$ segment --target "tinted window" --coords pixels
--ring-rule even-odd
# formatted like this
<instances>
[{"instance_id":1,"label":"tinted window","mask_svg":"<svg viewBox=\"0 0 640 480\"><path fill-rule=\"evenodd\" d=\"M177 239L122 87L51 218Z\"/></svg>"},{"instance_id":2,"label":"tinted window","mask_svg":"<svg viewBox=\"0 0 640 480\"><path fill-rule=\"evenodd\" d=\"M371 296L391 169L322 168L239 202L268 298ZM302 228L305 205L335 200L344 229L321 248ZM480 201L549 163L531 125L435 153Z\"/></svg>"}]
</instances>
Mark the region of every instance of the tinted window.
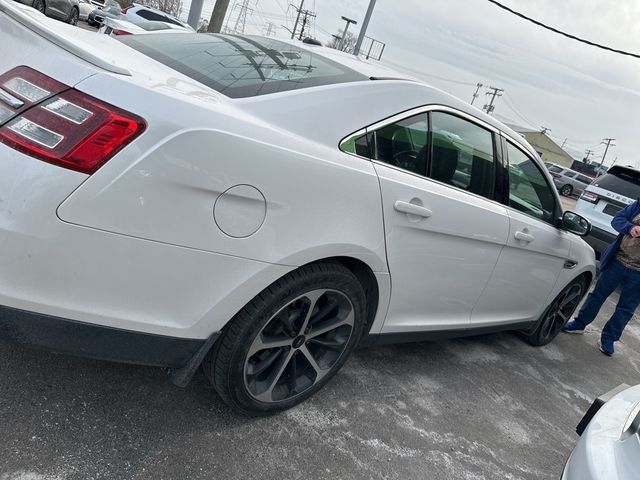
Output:
<instances>
[{"instance_id":1,"label":"tinted window","mask_svg":"<svg viewBox=\"0 0 640 480\"><path fill-rule=\"evenodd\" d=\"M586 176L582 175L578 175L577 178L579 181L584 183L589 184L591 183L592 179Z\"/></svg>"},{"instance_id":2,"label":"tinted window","mask_svg":"<svg viewBox=\"0 0 640 480\"><path fill-rule=\"evenodd\" d=\"M389 164L425 176L428 151L428 118L426 113L404 119L393 124L380 128L373 133L371 158L382 161Z\"/></svg>"},{"instance_id":3,"label":"tinted window","mask_svg":"<svg viewBox=\"0 0 640 480\"><path fill-rule=\"evenodd\" d=\"M363 134L363 135L351 138L344 142L340 146L341 150L345 152L355 154L364 157L371 158L371 153L369 147L369 138L372 134Z\"/></svg>"},{"instance_id":4,"label":"tinted window","mask_svg":"<svg viewBox=\"0 0 640 480\"><path fill-rule=\"evenodd\" d=\"M434 111L431 118L433 147L430 171L429 176L434 179L488 198L493 198L494 179L495 175L493 137L491 132L468 121L449 114Z\"/></svg>"},{"instance_id":5,"label":"tinted window","mask_svg":"<svg viewBox=\"0 0 640 480\"><path fill-rule=\"evenodd\" d=\"M168 16L148 10L144 9L139 9L135 14L147 20L152 21L158 21L165 22L177 25L182 25L172 18Z\"/></svg>"},{"instance_id":6,"label":"tinted window","mask_svg":"<svg viewBox=\"0 0 640 480\"><path fill-rule=\"evenodd\" d=\"M565 176L569 178L574 178L576 176L576 172L566 171L564 173L564 177Z\"/></svg>"},{"instance_id":7,"label":"tinted window","mask_svg":"<svg viewBox=\"0 0 640 480\"><path fill-rule=\"evenodd\" d=\"M363 80L368 80L366 76L332 61L318 56L310 51L269 38L246 36L232 36L200 33L174 35L161 33L152 35L132 35L115 37L121 42L170 67L230 97L237 98L260 95L321 85Z\"/></svg>"},{"instance_id":8,"label":"tinted window","mask_svg":"<svg viewBox=\"0 0 640 480\"><path fill-rule=\"evenodd\" d=\"M555 202L555 198L542 173L532 159L512 144L508 143L509 177L509 206L515 209L550 223L553 223L553 217Z\"/></svg>"},{"instance_id":9,"label":"tinted window","mask_svg":"<svg viewBox=\"0 0 640 480\"><path fill-rule=\"evenodd\" d=\"M593 186L598 187L629 198L634 199L640 197L640 172L635 172L631 170L614 170L614 167L606 174L593 181Z\"/></svg>"},{"instance_id":10,"label":"tinted window","mask_svg":"<svg viewBox=\"0 0 640 480\"><path fill-rule=\"evenodd\" d=\"M562 172L562 168L552 165L553 166L549 166L548 169L549 171L554 173L558 173Z\"/></svg>"}]
</instances>

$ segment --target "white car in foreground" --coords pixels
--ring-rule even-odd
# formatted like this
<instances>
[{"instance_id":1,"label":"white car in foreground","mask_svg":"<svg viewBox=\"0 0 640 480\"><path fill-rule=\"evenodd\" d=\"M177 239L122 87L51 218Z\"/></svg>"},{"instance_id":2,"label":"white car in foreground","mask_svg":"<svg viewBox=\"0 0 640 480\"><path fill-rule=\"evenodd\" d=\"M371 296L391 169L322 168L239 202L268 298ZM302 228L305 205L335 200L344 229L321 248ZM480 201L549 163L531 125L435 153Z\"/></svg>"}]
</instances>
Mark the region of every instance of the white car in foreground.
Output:
<instances>
[{"instance_id":1,"label":"white car in foreground","mask_svg":"<svg viewBox=\"0 0 640 480\"><path fill-rule=\"evenodd\" d=\"M581 436L567 463L562 476L562 480L633 480L639 477L638 471L640 466L640 384L633 387L622 385L596 400L579 425L577 431Z\"/></svg>"},{"instance_id":2,"label":"white car in foreground","mask_svg":"<svg viewBox=\"0 0 640 480\"><path fill-rule=\"evenodd\" d=\"M313 394L334 375L357 345L468 335L517 329L535 346L552 341L586 292L595 273L594 251L575 234L587 234L589 223L562 208L555 187L535 151L518 135L494 119L443 92L333 50L270 38L197 34L130 35L113 38L53 23L30 9L0 0L0 45L13 45L0 59L0 336L36 346L103 359L170 367L174 383L185 385L200 363L222 398L235 409L257 415L290 407Z\"/></svg>"}]
</instances>

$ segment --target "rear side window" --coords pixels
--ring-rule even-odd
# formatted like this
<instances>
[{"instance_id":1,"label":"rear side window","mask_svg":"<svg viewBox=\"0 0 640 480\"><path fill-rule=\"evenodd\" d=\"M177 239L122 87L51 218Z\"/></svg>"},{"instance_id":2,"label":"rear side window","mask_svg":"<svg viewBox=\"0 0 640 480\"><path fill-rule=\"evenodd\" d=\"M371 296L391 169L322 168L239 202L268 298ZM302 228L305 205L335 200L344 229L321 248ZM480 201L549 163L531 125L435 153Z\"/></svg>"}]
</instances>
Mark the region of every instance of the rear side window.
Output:
<instances>
[{"instance_id":1,"label":"rear side window","mask_svg":"<svg viewBox=\"0 0 640 480\"><path fill-rule=\"evenodd\" d=\"M314 52L270 38L246 36L234 36L198 33L177 35L168 33L161 33L152 35L129 35L116 37L121 42L207 86L233 98L241 98L329 84L368 80L367 76L325 58L317 56Z\"/></svg>"},{"instance_id":2,"label":"rear side window","mask_svg":"<svg viewBox=\"0 0 640 480\"><path fill-rule=\"evenodd\" d=\"M569 178L574 178L576 176L576 172L566 171L564 172L564 176L565 176Z\"/></svg>"},{"instance_id":3,"label":"rear side window","mask_svg":"<svg viewBox=\"0 0 640 480\"><path fill-rule=\"evenodd\" d=\"M591 178L583 175L578 175L577 178L580 181L587 184L590 184L592 180Z\"/></svg>"},{"instance_id":4,"label":"rear side window","mask_svg":"<svg viewBox=\"0 0 640 480\"><path fill-rule=\"evenodd\" d=\"M399 121L390 125L385 126L373 132L372 141L373 145L371 158L381 161L416 174L425 175L428 153L428 114L423 113Z\"/></svg>"},{"instance_id":5,"label":"rear side window","mask_svg":"<svg viewBox=\"0 0 640 480\"><path fill-rule=\"evenodd\" d=\"M493 198L495 171L493 137L491 132L466 120L456 116L440 112L433 112L431 117L432 127L432 158L429 176L434 179L488 198Z\"/></svg>"},{"instance_id":6,"label":"rear side window","mask_svg":"<svg viewBox=\"0 0 640 480\"><path fill-rule=\"evenodd\" d=\"M559 167L553 165L548 167L548 170L553 173L561 173L563 169Z\"/></svg>"}]
</instances>

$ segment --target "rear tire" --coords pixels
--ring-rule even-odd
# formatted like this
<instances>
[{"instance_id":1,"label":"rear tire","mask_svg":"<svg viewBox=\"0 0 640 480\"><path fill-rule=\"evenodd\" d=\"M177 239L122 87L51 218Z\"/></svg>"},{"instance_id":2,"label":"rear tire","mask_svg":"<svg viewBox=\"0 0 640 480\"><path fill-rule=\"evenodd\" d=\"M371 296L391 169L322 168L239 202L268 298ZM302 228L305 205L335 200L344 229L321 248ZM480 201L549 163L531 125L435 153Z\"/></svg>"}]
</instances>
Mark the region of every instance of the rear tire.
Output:
<instances>
[{"instance_id":1,"label":"rear tire","mask_svg":"<svg viewBox=\"0 0 640 480\"><path fill-rule=\"evenodd\" d=\"M45 14L46 10L46 7L45 0L33 0L32 5L33 8L39 11L44 14Z\"/></svg>"},{"instance_id":2,"label":"rear tire","mask_svg":"<svg viewBox=\"0 0 640 480\"><path fill-rule=\"evenodd\" d=\"M538 325L533 333L525 336L526 341L532 345L537 346L542 346L548 344L556 337L563 327L571 318L581 300L586 292L586 281L584 277L578 277L563 289L545 310L538 322Z\"/></svg>"},{"instance_id":3,"label":"rear tire","mask_svg":"<svg viewBox=\"0 0 640 480\"><path fill-rule=\"evenodd\" d=\"M74 6L71 11L67 20L67 22L71 25L76 26L78 22L79 16L79 11Z\"/></svg>"},{"instance_id":4,"label":"rear tire","mask_svg":"<svg viewBox=\"0 0 640 480\"><path fill-rule=\"evenodd\" d=\"M224 402L239 413L255 416L272 414L295 406L322 388L340 369L359 340L362 333L366 311L365 293L357 278L345 267L337 263L317 263L300 268L277 281L254 298L230 322L203 363L205 373Z\"/></svg>"},{"instance_id":5,"label":"rear tire","mask_svg":"<svg viewBox=\"0 0 640 480\"><path fill-rule=\"evenodd\" d=\"M570 197L571 196L573 192L573 188L571 185L567 184L561 188L560 193L564 196Z\"/></svg>"}]
</instances>

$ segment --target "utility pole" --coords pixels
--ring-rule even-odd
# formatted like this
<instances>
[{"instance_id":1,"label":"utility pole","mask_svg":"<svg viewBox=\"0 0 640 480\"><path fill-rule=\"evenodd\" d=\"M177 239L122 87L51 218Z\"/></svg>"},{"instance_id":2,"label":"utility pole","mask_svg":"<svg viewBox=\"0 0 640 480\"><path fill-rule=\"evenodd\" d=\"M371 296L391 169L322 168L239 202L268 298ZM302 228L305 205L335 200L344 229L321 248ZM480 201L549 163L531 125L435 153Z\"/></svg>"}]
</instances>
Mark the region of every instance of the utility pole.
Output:
<instances>
[{"instance_id":1,"label":"utility pole","mask_svg":"<svg viewBox=\"0 0 640 480\"><path fill-rule=\"evenodd\" d=\"M491 97L489 104L484 105L483 109L489 116L493 112L495 108L494 103L496 98L502 96L504 89L489 86L488 90L492 90L492 92L487 92L487 95L490 95Z\"/></svg>"},{"instance_id":2,"label":"utility pole","mask_svg":"<svg viewBox=\"0 0 640 480\"><path fill-rule=\"evenodd\" d=\"M291 39L294 39L296 34L297 28L302 10L304 5L304 0L301 0L299 7L297 7L297 14L295 23L291 35Z\"/></svg>"},{"instance_id":3,"label":"utility pole","mask_svg":"<svg viewBox=\"0 0 640 480\"><path fill-rule=\"evenodd\" d=\"M477 97L479 97L479 91L483 86L483 84L481 83L477 83L476 87L477 87L475 92L473 95L472 100L470 104L473 105L474 102Z\"/></svg>"},{"instance_id":4,"label":"utility pole","mask_svg":"<svg viewBox=\"0 0 640 480\"><path fill-rule=\"evenodd\" d=\"M368 8L360 30L353 54L358 57L366 32L367 28L375 6L376 0L370 0Z\"/></svg>"},{"instance_id":5,"label":"utility pole","mask_svg":"<svg viewBox=\"0 0 640 480\"><path fill-rule=\"evenodd\" d=\"M617 139L611 138L606 138L600 143L606 145L600 164L600 167L602 167L607 153L610 146L612 147L616 145L611 143Z\"/></svg>"},{"instance_id":6,"label":"utility pole","mask_svg":"<svg viewBox=\"0 0 640 480\"><path fill-rule=\"evenodd\" d=\"M341 16L342 20L346 21L346 25L344 30L342 34L342 40L339 46L338 50L343 51L344 45L346 41L347 36L347 32L349 28L350 24L352 24L357 25L357 21L350 19L345 16Z\"/></svg>"},{"instance_id":7,"label":"utility pole","mask_svg":"<svg viewBox=\"0 0 640 480\"><path fill-rule=\"evenodd\" d=\"M252 13L254 11L248 7L248 5L250 0L242 0L240 6L240 10L237 17L232 33L235 34L244 34L246 23L247 10Z\"/></svg>"},{"instance_id":8,"label":"utility pole","mask_svg":"<svg viewBox=\"0 0 640 480\"><path fill-rule=\"evenodd\" d=\"M216 33L220 32L225 18L230 0L216 0L208 27L208 32Z\"/></svg>"},{"instance_id":9,"label":"utility pole","mask_svg":"<svg viewBox=\"0 0 640 480\"><path fill-rule=\"evenodd\" d=\"M273 22L269 21L265 24L266 31L265 34L265 36L269 37L275 29L275 25Z\"/></svg>"},{"instance_id":10,"label":"utility pole","mask_svg":"<svg viewBox=\"0 0 640 480\"><path fill-rule=\"evenodd\" d=\"M594 153L596 153L592 150L588 149L585 152L585 156L583 160L585 162L583 163L588 163L588 160L590 156Z\"/></svg>"},{"instance_id":11,"label":"utility pole","mask_svg":"<svg viewBox=\"0 0 640 480\"><path fill-rule=\"evenodd\" d=\"M302 23L299 36L299 40L302 40L304 36L305 29L308 21L308 18L312 18L317 17L315 13L308 10L304 10L302 13L303 17Z\"/></svg>"},{"instance_id":12,"label":"utility pole","mask_svg":"<svg viewBox=\"0 0 640 480\"><path fill-rule=\"evenodd\" d=\"M187 23L195 30L199 30L198 29L199 22L202 11L204 0L192 0L189 11Z\"/></svg>"},{"instance_id":13,"label":"utility pole","mask_svg":"<svg viewBox=\"0 0 640 480\"><path fill-rule=\"evenodd\" d=\"M552 130L546 127L542 126L540 132L541 134L545 134L550 131Z\"/></svg>"}]
</instances>

